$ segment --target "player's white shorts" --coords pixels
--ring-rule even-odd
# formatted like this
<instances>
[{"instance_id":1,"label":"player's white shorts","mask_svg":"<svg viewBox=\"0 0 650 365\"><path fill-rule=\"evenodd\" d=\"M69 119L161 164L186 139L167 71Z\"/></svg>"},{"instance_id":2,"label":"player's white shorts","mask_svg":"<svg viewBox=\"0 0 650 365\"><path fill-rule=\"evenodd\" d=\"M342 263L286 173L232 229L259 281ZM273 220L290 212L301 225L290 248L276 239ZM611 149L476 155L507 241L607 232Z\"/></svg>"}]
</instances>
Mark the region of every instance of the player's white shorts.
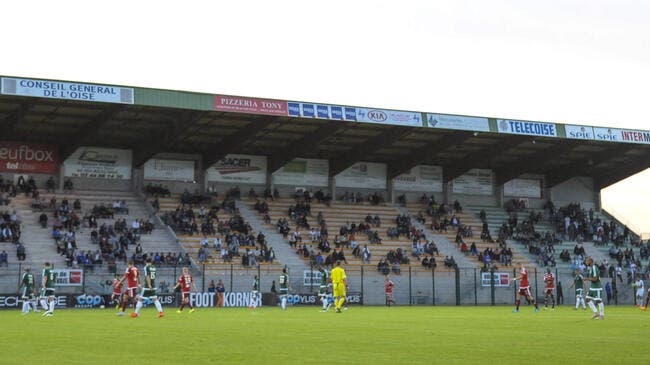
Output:
<instances>
[{"instance_id":1,"label":"player's white shorts","mask_svg":"<svg viewBox=\"0 0 650 365\"><path fill-rule=\"evenodd\" d=\"M645 293L643 292L646 290L642 289L637 289L636 294L637 297L643 297Z\"/></svg>"}]
</instances>

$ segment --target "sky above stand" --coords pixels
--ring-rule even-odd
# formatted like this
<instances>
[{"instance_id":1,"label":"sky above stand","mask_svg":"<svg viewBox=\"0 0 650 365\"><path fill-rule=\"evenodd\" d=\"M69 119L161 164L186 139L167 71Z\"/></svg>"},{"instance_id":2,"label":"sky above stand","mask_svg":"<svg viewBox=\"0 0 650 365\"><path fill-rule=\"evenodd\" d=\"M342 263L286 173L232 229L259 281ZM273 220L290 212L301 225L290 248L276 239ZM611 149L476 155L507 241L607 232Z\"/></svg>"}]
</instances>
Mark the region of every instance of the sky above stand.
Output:
<instances>
[{"instance_id":1,"label":"sky above stand","mask_svg":"<svg viewBox=\"0 0 650 365\"><path fill-rule=\"evenodd\" d=\"M345 1L182 1L26 1L2 2L3 30L0 74L228 94L421 111L650 130L647 89L650 82L650 2L638 0L532 1L513 0ZM603 190L603 203L642 232L650 232L649 196L650 171L646 171Z\"/></svg>"}]
</instances>

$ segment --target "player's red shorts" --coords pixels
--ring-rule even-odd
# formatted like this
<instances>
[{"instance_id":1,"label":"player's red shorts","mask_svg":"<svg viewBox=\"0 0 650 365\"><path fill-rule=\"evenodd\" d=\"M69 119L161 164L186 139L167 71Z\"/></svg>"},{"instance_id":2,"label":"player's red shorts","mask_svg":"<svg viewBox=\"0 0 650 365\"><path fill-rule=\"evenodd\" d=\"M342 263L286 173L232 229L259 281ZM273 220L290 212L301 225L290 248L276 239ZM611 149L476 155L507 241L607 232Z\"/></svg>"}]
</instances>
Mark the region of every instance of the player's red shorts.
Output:
<instances>
[{"instance_id":1,"label":"player's red shorts","mask_svg":"<svg viewBox=\"0 0 650 365\"><path fill-rule=\"evenodd\" d=\"M522 296L527 296L525 297L532 296L530 293L530 288L528 287L520 287L518 293Z\"/></svg>"},{"instance_id":2,"label":"player's red shorts","mask_svg":"<svg viewBox=\"0 0 650 365\"><path fill-rule=\"evenodd\" d=\"M120 298L121 294L121 292L113 292L111 298L111 300L116 300L114 299Z\"/></svg>"},{"instance_id":3,"label":"player's red shorts","mask_svg":"<svg viewBox=\"0 0 650 365\"><path fill-rule=\"evenodd\" d=\"M137 287L132 287L134 288L127 288L124 294L128 297L135 298L137 297Z\"/></svg>"},{"instance_id":4,"label":"player's red shorts","mask_svg":"<svg viewBox=\"0 0 650 365\"><path fill-rule=\"evenodd\" d=\"M182 298L183 302L185 300L189 300L190 294L190 292L182 292Z\"/></svg>"},{"instance_id":5,"label":"player's red shorts","mask_svg":"<svg viewBox=\"0 0 650 365\"><path fill-rule=\"evenodd\" d=\"M545 295L551 294L551 296L554 292L554 288L545 288Z\"/></svg>"}]
</instances>

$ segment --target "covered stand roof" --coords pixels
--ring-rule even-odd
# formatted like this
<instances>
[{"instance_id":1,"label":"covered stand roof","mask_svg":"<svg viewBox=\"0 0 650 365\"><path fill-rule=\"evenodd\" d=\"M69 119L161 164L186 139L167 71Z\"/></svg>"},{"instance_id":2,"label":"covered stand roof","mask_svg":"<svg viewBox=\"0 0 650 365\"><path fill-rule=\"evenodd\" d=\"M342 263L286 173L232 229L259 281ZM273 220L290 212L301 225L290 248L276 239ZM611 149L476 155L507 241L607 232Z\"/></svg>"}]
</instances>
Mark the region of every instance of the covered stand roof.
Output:
<instances>
[{"instance_id":1,"label":"covered stand roof","mask_svg":"<svg viewBox=\"0 0 650 365\"><path fill-rule=\"evenodd\" d=\"M488 168L494 170L499 185L525 173L546 175L546 186L553 186L575 176L593 177L597 188L602 188L650 167L650 143L617 143L595 139L566 139L568 129L558 124L557 136L548 136L500 133L497 119L487 118L491 131L464 130L387 124L293 116L215 110L215 95L135 88L132 103L95 102L55 98L0 94L0 124L4 140L53 144L59 146L62 160L83 145L133 149L134 165L139 166L159 152L197 153L203 156L204 166L209 166L229 153L264 155L269 157L269 171L275 171L296 157L329 159L332 177L357 161L388 163L388 178L392 178L417 165L423 164L443 166L444 181L449 181L473 168Z\"/></svg>"}]
</instances>

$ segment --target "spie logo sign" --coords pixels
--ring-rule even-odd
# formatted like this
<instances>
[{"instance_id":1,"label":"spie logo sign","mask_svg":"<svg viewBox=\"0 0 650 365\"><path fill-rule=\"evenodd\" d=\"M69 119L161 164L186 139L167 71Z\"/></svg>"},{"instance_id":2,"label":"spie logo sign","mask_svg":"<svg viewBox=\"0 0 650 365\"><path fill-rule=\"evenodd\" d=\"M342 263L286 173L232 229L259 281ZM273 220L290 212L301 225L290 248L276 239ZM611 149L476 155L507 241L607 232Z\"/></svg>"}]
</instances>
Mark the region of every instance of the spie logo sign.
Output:
<instances>
[{"instance_id":1,"label":"spie logo sign","mask_svg":"<svg viewBox=\"0 0 650 365\"><path fill-rule=\"evenodd\" d=\"M371 121L378 122L385 122L388 118L386 113L382 111L378 110L370 110L372 111L368 111L367 116Z\"/></svg>"}]
</instances>

